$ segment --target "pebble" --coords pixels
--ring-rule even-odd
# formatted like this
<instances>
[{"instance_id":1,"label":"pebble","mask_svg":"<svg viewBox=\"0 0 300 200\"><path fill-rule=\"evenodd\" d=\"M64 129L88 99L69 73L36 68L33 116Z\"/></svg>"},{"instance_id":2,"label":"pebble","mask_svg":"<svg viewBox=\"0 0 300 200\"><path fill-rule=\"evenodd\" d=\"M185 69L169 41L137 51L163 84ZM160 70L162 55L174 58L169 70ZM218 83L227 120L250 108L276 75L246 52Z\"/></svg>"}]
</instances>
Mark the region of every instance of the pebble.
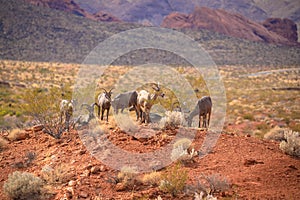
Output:
<instances>
[{"instance_id":1,"label":"pebble","mask_svg":"<svg viewBox=\"0 0 300 200\"><path fill-rule=\"evenodd\" d=\"M101 170L99 166L93 166L91 169L91 174L98 174Z\"/></svg>"},{"instance_id":2,"label":"pebble","mask_svg":"<svg viewBox=\"0 0 300 200\"><path fill-rule=\"evenodd\" d=\"M79 194L79 197L86 198L90 195L89 194L83 191L82 190Z\"/></svg>"},{"instance_id":3,"label":"pebble","mask_svg":"<svg viewBox=\"0 0 300 200\"><path fill-rule=\"evenodd\" d=\"M71 186L75 186L76 185L76 181L72 180L70 181L69 181L68 185Z\"/></svg>"}]
</instances>

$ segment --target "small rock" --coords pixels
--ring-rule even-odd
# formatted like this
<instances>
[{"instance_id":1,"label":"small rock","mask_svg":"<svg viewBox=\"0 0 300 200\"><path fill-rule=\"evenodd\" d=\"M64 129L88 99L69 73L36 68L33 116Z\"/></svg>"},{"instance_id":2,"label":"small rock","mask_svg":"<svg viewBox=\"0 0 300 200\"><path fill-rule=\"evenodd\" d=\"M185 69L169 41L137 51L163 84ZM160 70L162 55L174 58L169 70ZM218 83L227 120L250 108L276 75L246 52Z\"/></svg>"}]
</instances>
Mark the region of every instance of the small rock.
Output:
<instances>
[{"instance_id":1,"label":"small rock","mask_svg":"<svg viewBox=\"0 0 300 200\"><path fill-rule=\"evenodd\" d=\"M89 170L85 170L80 176L84 177L88 177L90 175L90 171Z\"/></svg>"},{"instance_id":2,"label":"small rock","mask_svg":"<svg viewBox=\"0 0 300 200\"><path fill-rule=\"evenodd\" d=\"M34 132L38 132L42 130L44 127L44 125L40 124L38 125L36 125L32 127L32 129Z\"/></svg>"},{"instance_id":3,"label":"small rock","mask_svg":"<svg viewBox=\"0 0 300 200\"><path fill-rule=\"evenodd\" d=\"M123 183L117 183L115 188L117 192L118 191L125 191L127 189L125 184Z\"/></svg>"},{"instance_id":4,"label":"small rock","mask_svg":"<svg viewBox=\"0 0 300 200\"><path fill-rule=\"evenodd\" d=\"M68 185L71 186L75 186L76 185L76 181L72 180L70 181L69 181Z\"/></svg>"},{"instance_id":5,"label":"small rock","mask_svg":"<svg viewBox=\"0 0 300 200\"><path fill-rule=\"evenodd\" d=\"M246 159L244 162L244 166L247 166L248 167L252 165L260 164L264 164L265 163L261 161L257 161L253 159Z\"/></svg>"},{"instance_id":6,"label":"small rock","mask_svg":"<svg viewBox=\"0 0 300 200\"><path fill-rule=\"evenodd\" d=\"M68 187L67 186L65 195L67 199L72 199L75 193L74 194L74 190L73 187Z\"/></svg>"},{"instance_id":7,"label":"small rock","mask_svg":"<svg viewBox=\"0 0 300 200\"><path fill-rule=\"evenodd\" d=\"M99 166L96 166L92 167L90 171L91 171L91 174L97 174L101 171Z\"/></svg>"},{"instance_id":8,"label":"small rock","mask_svg":"<svg viewBox=\"0 0 300 200\"><path fill-rule=\"evenodd\" d=\"M71 160L70 164L73 164L77 162L76 160Z\"/></svg>"},{"instance_id":9,"label":"small rock","mask_svg":"<svg viewBox=\"0 0 300 200\"><path fill-rule=\"evenodd\" d=\"M100 171L103 172L107 171L106 170L105 166L101 165L100 167Z\"/></svg>"},{"instance_id":10,"label":"small rock","mask_svg":"<svg viewBox=\"0 0 300 200\"><path fill-rule=\"evenodd\" d=\"M30 136L28 132L24 131L23 131L18 135L17 140L24 140L29 138Z\"/></svg>"},{"instance_id":11,"label":"small rock","mask_svg":"<svg viewBox=\"0 0 300 200\"><path fill-rule=\"evenodd\" d=\"M86 150L80 150L79 153L79 155L82 155L86 153Z\"/></svg>"},{"instance_id":12,"label":"small rock","mask_svg":"<svg viewBox=\"0 0 300 200\"><path fill-rule=\"evenodd\" d=\"M235 125L239 125L243 123L243 121L239 120L235 122Z\"/></svg>"},{"instance_id":13,"label":"small rock","mask_svg":"<svg viewBox=\"0 0 300 200\"><path fill-rule=\"evenodd\" d=\"M32 132L34 130L31 128L25 128L25 131L28 132Z\"/></svg>"},{"instance_id":14,"label":"small rock","mask_svg":"<svg viewBox=\"0 0 300 200\"><path fill-rule=\"evenodd\" d=\"M84 192L86 191L82 191L79 193L79 197L86 198L89 196L88 193Z\"/></svg>"},{"instance_id":15,"label":"small rock","mask_svg":"<svg viewBox=\"0 0 300 200\"><path fill-rule=\"evenodd\" d=\"M57 159L58 158L54 155L53 155L50 157L52 161L56 161Z\"/></svg>"}]
</instances>

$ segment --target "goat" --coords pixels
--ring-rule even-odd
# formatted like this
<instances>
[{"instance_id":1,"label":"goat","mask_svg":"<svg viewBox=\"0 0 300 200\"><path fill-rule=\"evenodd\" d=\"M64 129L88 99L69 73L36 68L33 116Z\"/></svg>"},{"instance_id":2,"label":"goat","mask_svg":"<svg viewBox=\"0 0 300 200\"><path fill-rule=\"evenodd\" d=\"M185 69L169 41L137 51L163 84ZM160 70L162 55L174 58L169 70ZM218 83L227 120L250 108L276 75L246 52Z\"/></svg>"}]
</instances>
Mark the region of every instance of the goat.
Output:
<instances>
[{"instance_id":1,"label":"goat","mask_svg":"<svg viewBox=\"0 0 300 200\"><path fill-rule=\"evenodd\" d=\"M130 91L128 92L119 94L112 100L111 104L113 108L115 113L118 114L119 109L121 109L121 113L123 113L123 110L126 108L130 108L129 111L135 110L137 119L138 121L138 113L136 109L137 103L137 98L138 94L137 91Z\"/></svg>"},{"instance_id":2,"label":"goat","mask_svg":"<svg viewBox=\"0 0 300 200\"><path fill-rule=\"evenodd\" d=\"M208 125L209 127L211 113L212 107L212 102L210 97L209 96L205 96L200 99L199 99L195 108L190 114L187 119L188 125L190 127L192 123L192 120L194 116L199 115L199 123L198 128L200 128L201 115L203 118L202 127L207 128ZM208 114L208 118L207 120L207 116Z\"/></svg>"},{"instance_id":3,"label":"goat","mask_svg":"<svg viewBox=\"0 0 300 200\"><path fill-rule=\"evenodd\" d=\"M73 114L74 108L75 108L76 100L73 100L69 101L65 99L63 99L60 103L60 123L64 122L63 121L63 115L65 118L65 126L68 131L69 129L69 125L70 119Z\"/></svg>"},{"instance_id":4,"label":"goat","mask_svg":"<svg viewBox=\"0 0 300 200\"><path fill-rule=\"evenodd\" d=\"M161 90L159 86L159 84L155 84L151 87L155 90L155 93L154 94L150 94L149 92L145 90L140 90L142 91L138 92L137 103L136 109L138 113L138 118L140 118L140 122L148 124L150 121L150 110L154 103L154 102L158 97L159 96L164 97L164 93Z\"/></svg>"},{"instance_id":5,"label":"goat","mask_svg":"<svg viewBox=\"0 0 300 200\"><path fill-rule=\"evenodd\" d=\"M89 114L88 113L88 117L87 121L88 123L91 119L95 118L94 111L94 106L96 106L96 103L94 103L90 105L89 105L85 103L83 103L80 108L82 110L84 106L86 109L87 109Z\"/></svg>"},{"instance_id":6,"label":"goat","mask_svg":"<svg viewBox=\"0 0 300 200\"><path fill-rule=\"evenodd\" d=\"M97 103L94 104L98 107L98 118L100 115L100 109L101 111L101 120L103 120L104 116L105 109L107 112L107 116L106 120L108 123L108 117L111 104L111 99L112 89L110 89L108 93L104 88L101 88L105 91L104 92L98 95L98 99Z\"/></svg>"}]
</instances>

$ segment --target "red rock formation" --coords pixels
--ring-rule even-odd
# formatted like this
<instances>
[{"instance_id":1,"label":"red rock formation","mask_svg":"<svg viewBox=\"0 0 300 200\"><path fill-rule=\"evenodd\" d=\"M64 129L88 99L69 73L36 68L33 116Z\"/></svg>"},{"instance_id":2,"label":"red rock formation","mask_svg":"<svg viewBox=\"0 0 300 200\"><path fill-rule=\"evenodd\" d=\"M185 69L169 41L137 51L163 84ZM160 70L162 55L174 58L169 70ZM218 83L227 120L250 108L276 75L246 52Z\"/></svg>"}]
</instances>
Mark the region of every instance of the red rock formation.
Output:
<instances>
[{"instance_id":1,"label":"red rock formation","mask_svg":"<svg viewBox=\"0 0 300 200\"><path fill-rule=\"evenodd\" d=\"M75 2L72 0L25 0L25 1L35 5L40 6L46 7L63 11L71 13L76 15L85 17L93 20L109 22L116 21L116 22L120 22L122 20L120 20L116 17L110 14L103 12L99 11L98 13L94 14L87 12L83 9Z\"/></svg>"},{"instance_id":2,"label":"red rock formation","mask_svg":"<svg viewBox=\"0 0 300 200\"><path fill-rule=\"evenodd\" d=\"M286 19L274 18L270 18L268 19L267 19L261 24L265 27L270 31L277 33L277 34L282 36L292 42L296 42L298 41L297 26L292 20Z\"/></svg>"},{"instance_id":3,"label":"red rock formation","mask_svg":"<svg viewBox=\"0 0 300 200\"><path fill-rule=\"evenodd\" d=\"M161 25L162 27L171 28L184 28L205 29L223 34L234 37L241 38L253 41L262 41L270 43L287 44L292 44L289 40L280 35L268 30L267 28L260 24L250 20L243 16L238 14L233 14L220 9L214 10L209 8L203 7L196 7L192 14L187 15L178 13L172 13L165 18Z\"/></svg>"},{"instance_id":4,"label":"red rock formation","mask_svg":"<svg viewBox=\"0 0 300 200\"><path fill-rule=\"evenodd\" d=\"M98 21L113 22L121 22L121 20L114 16L110 14L105 12L100 11L93 15L94 19L95 17Z\"/></svg>"}]
</instances>

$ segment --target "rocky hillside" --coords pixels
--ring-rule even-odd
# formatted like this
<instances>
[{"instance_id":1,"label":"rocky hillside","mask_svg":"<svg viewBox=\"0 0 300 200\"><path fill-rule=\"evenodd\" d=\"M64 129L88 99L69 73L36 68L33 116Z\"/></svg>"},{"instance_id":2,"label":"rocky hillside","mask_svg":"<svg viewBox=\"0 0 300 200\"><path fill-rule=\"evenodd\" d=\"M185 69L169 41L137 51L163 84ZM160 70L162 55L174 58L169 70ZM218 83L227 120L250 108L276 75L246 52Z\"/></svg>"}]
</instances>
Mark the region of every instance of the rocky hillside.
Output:
<instances>
[{"instance_id":1,"label":"rocky hillside","mask_svg":"<svg viewBox=\"0 0 300 200\"><path fill-rule=\"evenodd\" d=\"M201 29L205 29L227 35L234 37L242 38L253 41L260 41L271 43L288 44L292 43L284 36L291 35L297 35L296 30L292 29L294 27L286 26L277 26L276 32L273 32L271 27L269 30L260 24L250 20L243 16L238 14L233 14L220 9L214 10L209 8L203 7L196 7L194 11L190 14L172 13L166 17L162 23L161 27L172 28L184 28ZM280 31L280 34L275 33Z\"/></svg>"},{"instance_id":2,"label":"rocky hillside","mask_svg":"<svg viewBox=\"0 0 300 200\"><path fill-rule=\"evenodd\" d=\"M16 139L7 141L7 134L0 135L3 143L0 161L0 189L5 184L11 174L16 171L24 171L29 172L41 178L46 183L45 189L42 194L52 200L69 199L157 199L160 195L161 199L187 200L194 199L194 193L204 190L202 185L197 185L197 181L202 180L203 176L213 178L213 186L218 187L213 195L219 199L299 199L300 195L299 187L300 167L299 160L283 153L279 148L279 142L261 140L253 137L247 137L231 133L221 134L213 151L203 158L195 157L192 161L180 166L179 173L187 172L187 181L184 186L186 190L177 192L175 197L169 192L165 192L158 188L164 174L173 174L170 167L158 171L154 178L145 179L148 174L136 174L130 178L134 181L123 180L120 172L106 165L91 154L81 140L77 131L64 132L61 139L56 140L43 132L33 128L18 133ZM138 140L129 134L110 125L101 124L102 127L110 128L105 134L110 142L129 153L141 154L154 151L162 147L175 137L176 130L160 133L147 140ZM207 133L203 131L198 130L193 144L196 149L200 148ZM3 190L0 190L0 199L9 200L8 196L4 194ZM33 187L28 187L26 191L31 191ZM20 179L19 185L25 181ZM10 188L15 188L11 182ZM210 188L205 185L205 189ZM108 153L113 157L115 155Z\"/></svg>"},{"instance_id":3,"label":"rocky hillside","mask_svg":"<svg viewBox=\"0 0 300 200\"><path fill-rule=\"evenodd\" d=\"M101 10L99 10L94 14L90 13L87 11L81 8L75 1L71 0L24 0L34 5L41 6L49 8L63 11L71 13L80 16L88 18L94 20L108 22L113 22L111 21L117 22L122 21L117 18L118 17L113 16L113 15Z\"/></svg>"},{"instance_id":4,"label":"rocky hillside","mask_svg":"<svg viewBox=\"0 0 300 200\"><path fill-rule=\"evenodd\" d=\"M286 19L273 18L269 18L262 23L264 27L265 27L270 31L277 33L277 34L282 36L292 42L296 42L298 41L297 26L292 20Z\"/></svg>"},{"instance_id":5,"label":"rocky hillside","mask_svg":"<svg viewBox=\"0 0 300 200\"><path fill-rule=\"evenodd\" d=\"M117 23L110 23L93 21L76 15L47 8L35 6L24 2L20 0L0 0L0 55L1 59L53 62L70 62L81 63L94 47L107 38L117 33L135 28L142 27L141 25L121 22ZM196 30L187 29L181 31L200 43L209 53L218 65L230 64L278 65L295 65L299 64L300 49L296 47L269 45L243 40L204 30ZM127 64L125 65L148 63L149 59L156 62L167 64L181 64L182 60L170 53L158 51L145 50L132 53L121 58L116 64Z\"/></svg>"}]
</instances>

